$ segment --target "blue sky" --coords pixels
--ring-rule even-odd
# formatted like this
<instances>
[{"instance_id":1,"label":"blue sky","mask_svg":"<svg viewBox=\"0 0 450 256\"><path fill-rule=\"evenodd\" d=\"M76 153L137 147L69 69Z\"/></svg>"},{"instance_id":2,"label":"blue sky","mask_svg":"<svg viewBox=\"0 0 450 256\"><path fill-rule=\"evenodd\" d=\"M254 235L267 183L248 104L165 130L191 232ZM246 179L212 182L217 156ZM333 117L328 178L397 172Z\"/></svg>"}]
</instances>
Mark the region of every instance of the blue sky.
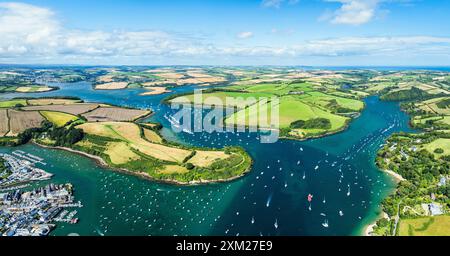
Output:
<instances>
[{"instance_id":1,"label":"blue sky","mask_svg":"<svg viewBox=\"0 0 450 256\"><path fill-rule=\"evenodd\" d=\"M300 65L343 66L362 65L366 66L413 65L450 65L450 23L448 17L450 1L426 0L206 0L164 0L133 0L121 1L117 0L75 1L36 0L15 2L0 1L0 63L95 64L173 65L177 64L238 65Z\"/></svg>"}]
</instances>

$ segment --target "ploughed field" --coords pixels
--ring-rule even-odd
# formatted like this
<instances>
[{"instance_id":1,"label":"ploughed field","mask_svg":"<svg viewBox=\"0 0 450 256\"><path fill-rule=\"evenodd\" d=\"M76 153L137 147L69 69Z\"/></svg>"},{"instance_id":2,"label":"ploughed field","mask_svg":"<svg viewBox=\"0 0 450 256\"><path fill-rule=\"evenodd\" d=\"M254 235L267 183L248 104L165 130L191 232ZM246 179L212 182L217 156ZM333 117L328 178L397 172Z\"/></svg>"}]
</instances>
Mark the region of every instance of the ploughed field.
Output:
<instances>
[{"instance_id":1,"label":"ploughed field","mask_svg":"<svg viewBox=\"0 0 450 256\"><path fill-rule=\"evenodd\" d=\"M240 148L227 148L222 150L208 149L198 149L167 142L159 135L159 125L148 123L139 123L138 119L152 114L150 110L124 108L99 104L86 103L73 99L26 99L0 102L0 106L7 106L0 109L0 138L2 142L14 139L33 128L40 128L33 131L32 140L42 145L53 146L62 146L83 152L102 159L107 165L116 169L147 178L182 184L222 181L237 178L249 171L252 160L245 151ZM66 142L72 140L64 139L62 144L58 138L67 138L75 130L82 131L83 137L72 143Z\"/></svg>"},{"instance_id":2,"label":"ploughed field","mask_svg":"<svg viewBox=\"0 0 450 256\"><path fill-rule=\"evenodd\" d=\"M320 86L307 82L295 83L264 84L250 85L237 85L216 89L203 91L200 102L196 102L194 94L182 96L169 100L173 103L189 103L220 106L237 109L233 114L226 117L224 121L226 125L247 126L257 126L263 128L272 128L275 120L272 116L274 112L272 108L276 106L279 110L279 125L282 135L295 138L307 138L337 132L344 129L353 116L357 116L364 107L364 104L356 95L338 91L331 87ZM273 97L277 97L279 102L273 101Z\"/></svg>"}]
</instances>

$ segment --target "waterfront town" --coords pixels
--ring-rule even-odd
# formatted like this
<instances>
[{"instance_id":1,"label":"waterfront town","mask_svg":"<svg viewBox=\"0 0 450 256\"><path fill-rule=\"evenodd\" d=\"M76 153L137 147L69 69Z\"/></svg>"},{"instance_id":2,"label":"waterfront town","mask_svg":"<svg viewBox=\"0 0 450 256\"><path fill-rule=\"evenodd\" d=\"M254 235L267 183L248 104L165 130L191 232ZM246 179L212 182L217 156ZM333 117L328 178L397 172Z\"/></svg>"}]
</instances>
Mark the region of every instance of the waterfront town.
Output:
<instances>
[{"instance_id":1,"label":"waterfront town","mask_svg":"<svg viewBox=\"0 0 450 256\"><path fill-rule=\"evenodd\" d=\"M57 221L72 224L78 223L78 218L75 217L77 213L76 208L82 208L81 202L76 202L73 193L73 186L70 184L57 185L52 183L44 186L27 190L23 189L31 182L42 181L50 179L53 175L34 166L38 162L45 165L42 159L22 151L16 151L11 154L0 154L0 235L7 236L47 236L56 226Z\"/></svg>"}]
</instances>

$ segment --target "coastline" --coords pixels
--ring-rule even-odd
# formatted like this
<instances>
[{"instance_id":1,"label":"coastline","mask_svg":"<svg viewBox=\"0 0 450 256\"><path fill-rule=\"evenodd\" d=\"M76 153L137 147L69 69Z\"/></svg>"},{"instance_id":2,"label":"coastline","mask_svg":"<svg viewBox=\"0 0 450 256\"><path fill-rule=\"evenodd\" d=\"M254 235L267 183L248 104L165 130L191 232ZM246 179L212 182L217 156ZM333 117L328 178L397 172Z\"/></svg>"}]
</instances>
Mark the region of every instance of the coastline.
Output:
<instances>
[{"instance_id":1,"label":"coastline","mask_svg":"<svg viewBox=\"0 0 450 256\"><path fill-rule=\"evenodd\" d=\"M376 224L380 219L385 218L389 218L389 217L385 212L381 212L381 214L371 223L367 225L363 228L361 236L374 236L371 234L376 226ZM399 174L391 170L379 169L380 171L385 173L392 177L395 181L397 184L403 181L406 181L406 179L404 178ZM394 191L398 190L397 189L396 187Z\"/></svg>"},{"instance_id":2,"label":"coastline","mask_svg":"<svg viewBox=\"0 0 450 256\"><path fill-rule=\"evenodd\" d=\"M397 183L399 183L403 181L406 181L406 179L404 178L399 174L393 171L389 170L380 170L386 173L390 176L394 178Z\"/></svg>"},{"instance_id":3,"label":"coastline","mask_svg":"<svg viewBox=\"0 0 450 256\"><path fill-rule=\"evenodd\" d=\"M175 185L182 186L189 186L204 185L229 182L237 180L247 175L251 171L253 164L253 159L250 165L245 172L238 176L231 177L226 179L210 180L198 180L186 182L183 182L175 180L166 180L156 179L148 174L140 172L133 172L126 169L120 168L116 168L109 165L105 160L100 157L81 151L70 148L64 147L59 147L44 145L35 142L31 142L31 143L40 147L51 149L61 150L66 151L86 157L94 161L98 166L106 168L114 171L141 178L146 180L163 184Z\"/></svg>"},{"instance_id":4,"label":"coastline","mask_svg":"<svg viewBox=\"0 0 450 256\"><path fill-rule=\"evenodd\" d=\"M377 217L375 221L365 226L364 230L363 228L363 234L362 232L361 236L375 236L371 233L373 232L375 227L376 227L376 223L379 222L377 221L383 218L389 218L389 217L385 212L381 212Z\"/></svg>"}]
</instances>

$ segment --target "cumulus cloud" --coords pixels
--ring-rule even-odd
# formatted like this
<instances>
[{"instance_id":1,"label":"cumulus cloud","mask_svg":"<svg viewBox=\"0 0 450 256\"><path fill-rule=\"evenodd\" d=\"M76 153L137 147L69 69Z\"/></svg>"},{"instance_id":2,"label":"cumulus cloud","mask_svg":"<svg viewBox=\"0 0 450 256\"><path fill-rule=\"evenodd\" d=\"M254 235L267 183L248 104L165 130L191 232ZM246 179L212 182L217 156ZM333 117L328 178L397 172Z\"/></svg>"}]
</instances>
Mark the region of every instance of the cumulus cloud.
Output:
<instances>
[{"instance_id":1,"label":"cumulus cloud","mask_svg":"<svg viewBox=\"0 0 450 256\"><path fill-rule=\"evenodd\" d=\"M392 56L396 59L413 56L436 56L450 60L450 37L411 36L395 37L358 37L334 38L296 42L285 45L257 45L221 44L211 41L206 37L195 37L178 33L171 33L153 30L131 31L118 30L114 31L105 31L97 30L89 31L68 29L61 24L51 10L31 5L15 3L0 3L0 62L31 63L43 62L60 64L69 63L89 64L93 63L106 64L123 64L127 63L152 64L161 60L169 60L178 65L177 60L198 60L198 64L204 64L208 58L218 62L219 58L229 60L247 58L251 60L258 57L269 57L285 61L289 59L308 57L322 57L359 56L363 58L367 56ZM251 31L238 34L238 38L248 38L254 35Z\"/></svg>"},{"instance_id":2,"label":"cumulus cloud","mask_svg":"<svg viewBox=\"0 0 450 256\"><path fill-rule=\"evenodd\" d=\"M375 17L376 11L380 4L384 0L325 0L328 2L337 2L342 4L341 7L328 17L332 23L339 24L360 25L368 22ZM321 17L324 18L325 16Z\"/></svg>"}]
</instances>

